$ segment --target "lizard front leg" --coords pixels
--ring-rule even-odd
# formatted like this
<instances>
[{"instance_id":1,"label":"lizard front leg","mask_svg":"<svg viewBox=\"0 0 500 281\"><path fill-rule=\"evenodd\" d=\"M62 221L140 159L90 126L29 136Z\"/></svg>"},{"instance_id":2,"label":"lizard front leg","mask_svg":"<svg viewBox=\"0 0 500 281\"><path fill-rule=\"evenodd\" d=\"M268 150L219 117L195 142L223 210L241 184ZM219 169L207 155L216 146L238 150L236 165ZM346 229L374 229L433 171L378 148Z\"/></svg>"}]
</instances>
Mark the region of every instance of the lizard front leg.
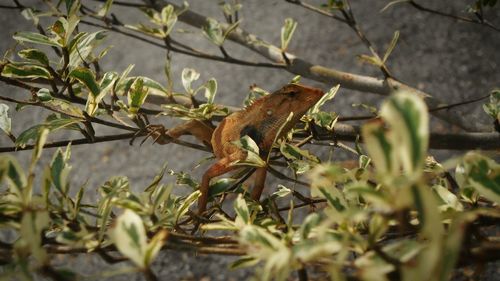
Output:
<instances>
[{"instance_id":1,"label":"lizard front leg","mask_svg":"<svg viewBox=\"0 0 500 281\"><path fill-rule=\"evenodd\" d=\"M208 200L210 181L213 178L224 174L238 167L231 164L235 162L235 161L245 159L247 155L246 151L238 150L228 156L223 158L219 160L210 167L204 174L202 178L200 189L201 195L198 200L198 214L202 215L206 208Z\"/></svg>"},{"instance_id":2,"label":"lizard front leg","mask_svg":"<svg viewBox=\"0 0 500 281\"><path fill-rule=\"evenodd\" d=\"M191 120L167 130L160 125L155 125L151 130L151 134L153 138L158 143L162 145L169 143L171 138L176 139L184 135L192 135L204 144L211 149L211 139L214 129L211 124L205 121L195 120Z\"/></svg>"}]
</instances>

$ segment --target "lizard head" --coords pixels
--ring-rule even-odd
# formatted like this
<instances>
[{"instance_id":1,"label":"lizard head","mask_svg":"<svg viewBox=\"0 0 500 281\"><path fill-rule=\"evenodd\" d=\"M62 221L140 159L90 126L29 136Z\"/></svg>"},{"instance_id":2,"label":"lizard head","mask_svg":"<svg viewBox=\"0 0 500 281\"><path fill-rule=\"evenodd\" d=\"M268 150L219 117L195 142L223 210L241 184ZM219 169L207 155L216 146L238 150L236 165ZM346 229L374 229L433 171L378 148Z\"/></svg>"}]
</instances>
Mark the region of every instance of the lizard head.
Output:
<instances>
[{"instance_id":1,"label":"lizard head","mask_svg":"<svg viewBox=\"0 0 500 281\"><path fill-rule=\"evenodd\" d=\"M263 109L265 114L270 117L275 117L280 119L285 118L292 112L294 113L294 123L298 121L307 111L311 107L318 102L320 98L324 95L323 91L319 89L298 84L289 84L267 96L267 101L263 103Z\"/></svg>"}]
</instances>

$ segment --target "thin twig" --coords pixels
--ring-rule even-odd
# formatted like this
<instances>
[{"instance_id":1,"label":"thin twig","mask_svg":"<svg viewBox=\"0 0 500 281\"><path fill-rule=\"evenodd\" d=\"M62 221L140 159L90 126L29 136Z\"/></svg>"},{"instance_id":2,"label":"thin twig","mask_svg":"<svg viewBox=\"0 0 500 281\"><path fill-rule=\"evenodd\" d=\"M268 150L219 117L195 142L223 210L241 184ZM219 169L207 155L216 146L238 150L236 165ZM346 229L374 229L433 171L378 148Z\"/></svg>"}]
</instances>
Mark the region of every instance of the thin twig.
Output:
<instances>
[{"instance_id":1,"label":"thin twig","mask_svg":"<svg viewBox=\"0 0 500 281\"><path fill-rule=\"evenodd\" d=\"M422 11L437 15L450 18L455 20L482 25L490 28L494 30L495 31L500 32L500 28L497 27L485 20L484 19L480 20L476 20L472 18L460 16L458 15L447 13L437 10L436 10L423 6L415 1L414 0L410 0L406 3L410 4L413 7L421 11Z\"/></svg>"}]
</instances>

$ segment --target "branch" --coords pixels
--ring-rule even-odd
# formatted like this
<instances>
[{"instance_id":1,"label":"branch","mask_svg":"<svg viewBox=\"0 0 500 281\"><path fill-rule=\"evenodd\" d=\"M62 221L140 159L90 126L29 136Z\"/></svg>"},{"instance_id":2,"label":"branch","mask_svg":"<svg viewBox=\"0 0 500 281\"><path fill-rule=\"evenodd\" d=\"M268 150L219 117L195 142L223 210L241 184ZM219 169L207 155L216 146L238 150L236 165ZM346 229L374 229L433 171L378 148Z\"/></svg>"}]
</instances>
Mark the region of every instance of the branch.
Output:
<instances>
[{"instance_id":1,"label":"branch","mask_svg":"<svg viewBox=\"0 0 500 281\"><path fill-rule=\"evenodd\" d=\"M290 60L290 63L285 69L290 72L317 81L325 83L329 85L341 84L345 88L387 96L399 90L404 90L425 98L427 104L431 109L446 104L417 89L391 78L379 79L374 77L359 75L338 70L320 65L314 64L295 55L290 53L285 53L286 57ZM237 43L265 57L271 61L278 63L283 63L283 53L281 49L238 27L228 35L228 39ZM463 129L471 131L477 131L475 124L470 124L463 115L456 112L448 112L436 111L433 115ZM190 10L187 10L179 16L179 20L187 24L197 28L201 28L208 22L206 17ZM181 7L177 5L170 2L172 1L159 0L160 5L153 6L159 11L164 6L170 4L179 9ZM229 25L221 23L222 28L227 29Z\"/></svg>"},{"instance_id":2,"label":"branch","mask_svg":"<svg viewBox=\"0 0 500 281\"><path fill-rule=\"evenodd\" d=\"M497 32L500 32L500 29L489 22L483 19L482 20L478 20L471 18L452 14L443 12L438 10L434 10L427 7L423 6L415 1L413 0L409 0L407 3L418 10L445 17L453 19L459 21L477 24L482 25L488 27Z\"/></svg>"},{"instance_id":3,"label":"branch","mask_svg":"<svg viewBox=\"0 0 500 281\"><path fill-rule=\"evenodd\" d=\"M500 133L495 132L489 133L445 133L431 132L430 135L429 149L469 150L476 149L489 150L496 150L500 148ZM354 126L343 124L336 124L334 128L333 132L329 132L324 129L318 127L314 128L319 132L315 137L316 140L335 140L355 142L357 137L360 136L360 129L358 126ZM306 137L305 133L295 135L301 137Z\"/></svg>"}]
</instances>

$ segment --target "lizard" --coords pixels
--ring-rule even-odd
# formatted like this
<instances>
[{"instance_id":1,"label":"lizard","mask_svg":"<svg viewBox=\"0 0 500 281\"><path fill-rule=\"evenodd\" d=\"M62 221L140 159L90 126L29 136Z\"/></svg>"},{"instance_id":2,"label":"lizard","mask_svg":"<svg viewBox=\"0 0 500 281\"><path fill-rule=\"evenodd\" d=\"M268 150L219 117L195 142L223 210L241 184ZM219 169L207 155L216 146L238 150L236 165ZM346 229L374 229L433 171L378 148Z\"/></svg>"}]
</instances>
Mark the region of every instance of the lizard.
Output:
<instances>
[{"instance_id":1,"label":"lizard","mask_svg":"<svg viewBox=\"0 0 500 281\"><path fill-rule=\"evenodd\" d=\"M250 105L239 111L234 112L223 119L215 129L208 121L192 120L168 130L164 129L161 133L154 132L155 141L160 144L167 144L171 138L176 139L183 135L191 134L212 149L217 161L208 168L203 176L199 190L201 194L198 200L198 214L202 215L206 209L208 201L208 193L211 179L224 174L241 166L232 165L237 161L245 160L248 152L233 143L246 135L253 139L258 146L260 156L265 159L270 151L275 140L286 135L309 109L318 102L324 94L323 90L298 84L291 83L270 94L257 99ZM259 167L256 171L255 183L251 195L252 199L258 201L264 188L266 173L266 167ZM291 112L292 114L291 120L285 123ZM279 134L277 135L279 128L284 125Z\"/></svg>"}]
</instances>

